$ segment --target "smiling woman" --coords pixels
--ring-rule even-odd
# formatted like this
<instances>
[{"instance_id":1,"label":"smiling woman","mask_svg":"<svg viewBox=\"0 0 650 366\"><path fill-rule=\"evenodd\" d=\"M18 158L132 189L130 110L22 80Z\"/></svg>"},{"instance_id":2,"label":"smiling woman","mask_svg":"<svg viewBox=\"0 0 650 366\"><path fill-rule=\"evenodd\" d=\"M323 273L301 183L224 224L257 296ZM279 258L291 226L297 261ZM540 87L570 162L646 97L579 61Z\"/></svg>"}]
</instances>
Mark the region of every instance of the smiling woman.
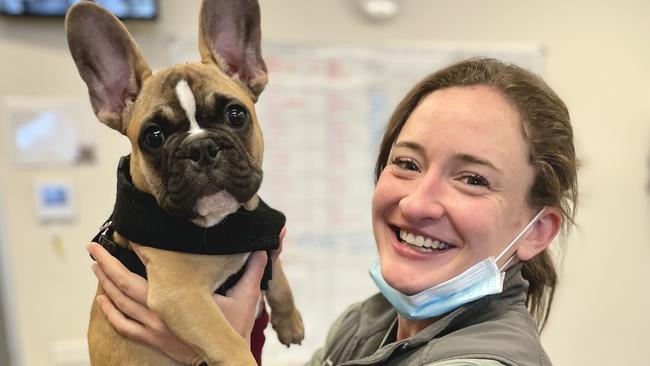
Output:
<instances>
[{"instance_id":1,"label":"smiling woman","mask_svg":"<svg viewBox=\"0 0 650 366\"><path fill-rule=\"evenodd\" d=\"M425 78L408 93L391 116L382 141L376 167L376 185L372 205L372 219L379 259L370 272L381 293L351 307L337 321L329 333L327 345L315 355L309 365L551 365L538 336L548 316L557 280L555 268L547 249L559 232L573 221L577 192L576 160L569 114L564 104L540 78L521 68L492 59L472 59L452 65Z\"/></svg>"},{"instance_id":2,"label":"smiling woman","mask_svg":"<svg viewBox=\"0 0 650 366\"><path fill-rule=\"evenodd\" d=\"M481 171L490 171L482 177L477 169L461 178L471 185L483 185L471 189L477 192L481 190L499 192L503 179L517 180L532 179L519 187L528 207L532 211L547 207L559 210L562 226L566 231L573 222L575 206L577 199L577 163L573 141L573 133L567 108L561 100L542 79L514 65L509 65L493 59L476 59L458 63L431 75L415 86L398 106L391 117L381 144L375 171L378 182L385 167L390 164L392 147L409 135L399 136L410 119L415 125L419 116L427 112L434 115L449 112L447 121L433 119L430 134L440 136L453 128L460 143L452 147L458 152L456 158L465 161L467 166L481 166ZM522 270L523 276L530 282L528 291L527 304L541 331L550 310L557 278L556 270L549 253L545 248L536 256L527 253ZM503 161L504 169L517 168L516 160L521 171L512 171L505 174L483 157L493 156ZM473 155L463 154L463 145L477 152L482 146L484 151ZM454 105L446 106L440 104L455 100L458 120L453 120ZM463 93L467 98L467 102L474 103L472 109L462 103ZM509 131L495 131L509 126L510 136L505 136ZM434 145L436 140L428 140L427 144ZM493 175L499 175L491 180L486 179ZM514 217L521 212L510 212Z\"/></svg>"}]
</instances>

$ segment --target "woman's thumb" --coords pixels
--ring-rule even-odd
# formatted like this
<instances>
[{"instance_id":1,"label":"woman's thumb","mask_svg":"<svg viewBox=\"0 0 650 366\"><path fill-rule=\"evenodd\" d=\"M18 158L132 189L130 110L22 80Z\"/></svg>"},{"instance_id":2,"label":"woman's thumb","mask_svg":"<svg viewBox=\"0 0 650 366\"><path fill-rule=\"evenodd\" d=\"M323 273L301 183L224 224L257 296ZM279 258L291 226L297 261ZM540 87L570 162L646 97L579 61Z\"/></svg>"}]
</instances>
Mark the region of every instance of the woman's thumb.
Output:
<instances>
[{"instance_id":1,"label":"woman's thumb","mask_svg":"<svg viewBox=\"0 0 650 366\"><path fill-rule=\"evenodd\" d=\"M267 262L267 253L264 251L258 251L253 253L252 253L247 262L245 272L243 276L231 290L229 296L236 297L242 294L245 296L249 296L260 293L260 284Z\"/></svg>"}]
</instances>

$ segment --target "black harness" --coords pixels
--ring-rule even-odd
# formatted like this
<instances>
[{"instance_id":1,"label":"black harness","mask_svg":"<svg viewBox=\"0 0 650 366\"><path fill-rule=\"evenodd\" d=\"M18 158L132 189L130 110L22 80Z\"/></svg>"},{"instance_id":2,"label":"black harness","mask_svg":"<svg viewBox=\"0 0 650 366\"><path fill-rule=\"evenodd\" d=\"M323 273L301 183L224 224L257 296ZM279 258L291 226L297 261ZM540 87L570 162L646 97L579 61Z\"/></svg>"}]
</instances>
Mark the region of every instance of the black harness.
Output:
<instances>
[{"instance_id":1,"label":"black harness","mask_svg":"<svg viewBox=\"0 0 650 366\"><path fill-rule=\"evenodd\" d=\"M279 248L279 234L287 219L281 212L270 207L260 199L258 207L252 211L242 208L226 217L218 224L208 228L199 227L187 220L169 215L161 209L153 196L138 189L133 185L129 170L130 156L124 156L119 163L117 173L117 194L113 212L93 240L99 243L131 271L146 278L146 268L134 252L113 242L113 233L117 232L130 241L146 246L183 253L217 255L245 253L262 250L268 251ZM245 265L240 270L228 278L217 291L222 294L236 283L243 273ZM271 276L271 263L269 255L261 285L262 290L266 290Z\"/></svg>"}]
</instances>

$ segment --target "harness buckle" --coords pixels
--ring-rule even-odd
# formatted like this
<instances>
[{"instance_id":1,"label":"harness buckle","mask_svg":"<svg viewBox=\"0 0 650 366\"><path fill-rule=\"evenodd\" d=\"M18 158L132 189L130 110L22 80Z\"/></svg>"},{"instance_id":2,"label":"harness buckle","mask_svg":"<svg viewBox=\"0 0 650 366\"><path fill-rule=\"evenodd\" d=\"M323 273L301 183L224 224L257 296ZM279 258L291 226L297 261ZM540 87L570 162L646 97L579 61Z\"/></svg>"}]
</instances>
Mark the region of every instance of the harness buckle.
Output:
<instances>
[{"instance_id":1,"label":"harness buckle","mask_svg":"<svg viewBox=\"0 0 650 366\"><path fill-rule=\"evenodd\" d=\"M112 220L110 219L103 224L102 225L99 230L101 236L102 235L106 235L112 225Z\"/></svg>"}]
</instances>

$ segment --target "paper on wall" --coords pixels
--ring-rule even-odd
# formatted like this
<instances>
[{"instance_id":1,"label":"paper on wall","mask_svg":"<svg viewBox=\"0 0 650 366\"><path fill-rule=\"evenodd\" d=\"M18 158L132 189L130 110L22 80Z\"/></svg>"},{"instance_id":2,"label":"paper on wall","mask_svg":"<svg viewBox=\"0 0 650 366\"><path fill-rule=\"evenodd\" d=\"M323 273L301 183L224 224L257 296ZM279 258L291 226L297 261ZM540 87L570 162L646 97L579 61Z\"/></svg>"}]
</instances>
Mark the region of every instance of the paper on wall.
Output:
<instances>
[{"instance_id":1,"label":"paper on wall","mask_svg":"<svg viewBox=\"0 0 650 366\"><path fill-rule=\"evenodd\" d=\"M42 166L93 163L96 157L94 134L88 119L93 117L85 99L62 98L41 96L12 96L6 98L2 104L8 129L6 145L8 154L16 166Z\"/></svg>"}]
</instances>

